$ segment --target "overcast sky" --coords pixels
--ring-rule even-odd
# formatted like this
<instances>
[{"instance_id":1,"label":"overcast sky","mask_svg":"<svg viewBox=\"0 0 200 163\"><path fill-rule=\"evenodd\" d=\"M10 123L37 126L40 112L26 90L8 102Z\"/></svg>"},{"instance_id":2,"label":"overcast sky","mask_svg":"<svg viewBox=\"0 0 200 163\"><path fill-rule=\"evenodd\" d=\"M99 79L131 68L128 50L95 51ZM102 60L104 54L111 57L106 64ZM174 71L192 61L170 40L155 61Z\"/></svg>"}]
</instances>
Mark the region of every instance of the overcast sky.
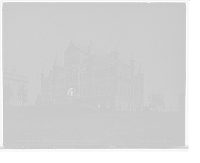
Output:
<instances>
[{"instance_id":1,"label":"overcast sky","mask_svg":"<svg viewBox=\"0 0 200 163\"><path fill-rule=\"evenodd\" d=\"M40 90L40 77L41 69L44 68L46 74L51 67L56 54L61 58L66 50L72 36L75 43L83 47L87 47L91 41L94 48L98 49L102 53L112 51L117 44L117 49L121 54L121 59L126 63L133 53L136 63L137 68L142 63L142 70L145 74L145 104L147 104L147 97L153 93L160 93L164 95L167 106L177 106L177 94L183 92L185 88L185 66L186 44L186 7L184 3L3 3L3 47L4 65L10 69L15 68L21 74L27 75L29 79L30 100L34 102L36 95Z\"/></svg>"}]
</instances>

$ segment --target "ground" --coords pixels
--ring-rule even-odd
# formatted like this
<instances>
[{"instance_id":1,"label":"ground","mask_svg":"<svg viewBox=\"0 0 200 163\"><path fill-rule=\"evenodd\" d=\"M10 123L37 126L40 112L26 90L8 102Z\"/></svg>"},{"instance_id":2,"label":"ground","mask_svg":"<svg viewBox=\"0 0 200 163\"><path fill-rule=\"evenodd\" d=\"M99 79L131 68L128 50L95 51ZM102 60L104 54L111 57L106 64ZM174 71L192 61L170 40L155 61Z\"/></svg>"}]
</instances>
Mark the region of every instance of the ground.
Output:
<instances>
[{"instance_id":1,"label":"ground","mask_svg":"<svg viewBox=\"0 0 200 163\"><path fill-rule=\"evenodd\" d=\"M101 112L83 107L81 107L77 110L74 110L74 106L38 106L4 106L4 146L7 148L180 148L184 147L185 141L185 116L184 112L119 112Z\"/></svg>"}]
</instances>

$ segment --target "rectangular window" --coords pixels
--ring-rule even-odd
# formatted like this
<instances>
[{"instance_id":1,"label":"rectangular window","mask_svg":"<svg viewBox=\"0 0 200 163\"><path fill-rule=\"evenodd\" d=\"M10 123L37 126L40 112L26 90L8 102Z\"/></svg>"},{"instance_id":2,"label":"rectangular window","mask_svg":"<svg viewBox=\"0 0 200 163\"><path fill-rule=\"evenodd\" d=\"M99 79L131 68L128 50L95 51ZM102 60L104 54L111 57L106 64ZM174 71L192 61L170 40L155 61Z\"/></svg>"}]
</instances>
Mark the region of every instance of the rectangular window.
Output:
<instances>
[{"instance_id":1,"label":"rectangular window","mask_svg":"<svg viewBox=\"0 0 200 163\"><path fill-rule=\"evenodd\" d=\"M52 92L50 92L50 97L51 101L53 97L52 95Z\"/></svg>"},{"instance_id":2,"label":"rectangular window","mask_svg":"<svg viewBox=\"0 0 200 163\"><path fill-rule=\"evenodd\" d=\"M64 78L60 78L60 85L63 85L64 83Z\"/></svg>"},{"instance_id":3,"label":"rectangular window","mask_svg":"<svg viewBox=\"0 0 200 163\"><path fill-rule=\"evenodd\" d=\"M83 81L85 81L85 73L84 71L82 77Z\"/></svg>"},{"instance_id":4,"label":"rectangular window","mask_svg":"<svg viewBox=\"0 0 200 163\"><path fill-rule=\"evenodd\" d=\"M73 59L71 59L71 65L69 66L73 66Z\"/></svg>"},{"instance_id":5,"label":"rectangular window","mask_svg":"<svg viewBox=\"0 0 200 163\"><path fill-rule=\"evenodd\" d=\"M107 68L108 74L109 77L110 75L110 67Z\"/></svg>"},{"instance_id":6,"label":"rectangular window","mask_svg":"<svg viewBox=\"0 0 200 163\"><path fill-rule=\"evenodd\" d=\"M126 95L130 96L130 85L128 85L128 94Z\"/></svg>"},{"instance_id":7,"label":"rectangular window","mask_svg":"<svg viewBox=\"0 0 200 163\"><path fill-rule=\"evenodd\" d=\"M122 94L122 84L120 82L119 87L119 94Z\"/></svg>"},{"instance_id":8,"label":"rectangular window","mask_svg":"<svg viewBox=\"0 0 200 163\"><path fill-rule=\"evenodd\" d=\"M67 76L67 84L71 83L71 76Z\"/></svg>"},{"instance_id":9,"label":"rectangular window","mask_svg":"<svg viewBox=\"0 0 200 163\"><path fill-rule=\"evenodd\" d=\"M106 104L107 109L110 109L110 103L108 101Z\"/></svg>"},{"instance_id":10,"label":"rectangular window","mask_svg":"<svg viewBox=\"0 0 200 163\"><path fill-rule=\"evenodd\" d=\"M99 73L99 78L101 78L101 69L99 67L98 75Z\"/></svg>"},{"instance_id":11,"label":"rectangular window","mask_svg":"<svg viewBox=\"0 0 200 163\"><path fill-rule=\"evenodd\" d=\"M110 84L107 84L107 93L110 94Z\"/></svg>"},{"instance_id":12,"label":"rectangular window","mask_svg":"<svg viewBox=\"0 0 200 163\"><path fill-rule=\"evenodd\" d=\"M119 76L122 76L122 66L119 66Z\"/></svg>"},{"instance_id":13,"label":"rectangular window","mask_svg":"<svg viewBox=\"0 0 200 163\"><path fill-rule=\"evenodd\" d=\"M85 96L85 86L84 88L83 86L82 91L83 96Z\"/></svg>"},{"instance_id":14,"label":"rectangular window","mask_svg":"<svg viewBox=\"0 0 200 163\"><path fill-rule=\"evenodd\" d=\"M50 80L50 87L52 87L52 80Z\"/></svg>"},{"instance_id":15,"label":"rectangular window","mask_svg":"<svg viewBox=\"0 0 200 163\"><path fill-rule=\"evenodd\" d=\"M106 68L107 67L103 68L103 77L106 77Z\"/></svg>"},{"instance_id":16,"label":"rectangular window","mask_svg":"<svg viewBox=\"0 0 200 163\"><path fill-rule=\"evenodd\" d=\"M98 88L98 95L102 94L101 93L101 85L99 85Z\"/></svg>"}]
</instances>

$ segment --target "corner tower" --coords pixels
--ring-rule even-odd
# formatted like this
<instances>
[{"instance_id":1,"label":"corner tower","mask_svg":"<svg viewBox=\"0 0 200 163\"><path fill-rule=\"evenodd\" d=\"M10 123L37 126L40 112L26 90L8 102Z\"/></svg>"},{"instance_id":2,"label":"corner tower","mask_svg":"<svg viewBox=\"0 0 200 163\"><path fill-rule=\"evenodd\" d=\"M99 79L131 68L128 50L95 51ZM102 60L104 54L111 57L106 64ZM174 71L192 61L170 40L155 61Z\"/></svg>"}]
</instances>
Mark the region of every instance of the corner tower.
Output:
<instances>
[{"instance_id":1,"label":"corner tower","mask_svg":"<svg viewBox=\"0 0 200 163\"><path fill-rule=\"evenodd\" d=\"M55 58L53 66L52 65L53 71L53 86L52 84L53 87L52 92L53 98L57 98L58 96L58 70L62 67L60 67L57 54L56 53L56 58Z\"/></svg>"},{"instance_id":2,"label":"corner tower","mask_svg":"<svg viewBox=\"0 0 200 163\"><path fill-rule=\"evenodd\" d=\"M87 54L86 55L86 89L85 93L86 97L89 97L94 96L94 84L93 80L92 80L94 76L93 74L94 70L94 66L96 65L96 55L94 53L92 46L92 41L90 41L90 45L89 45Z\"/></svg>"}]
</instances>

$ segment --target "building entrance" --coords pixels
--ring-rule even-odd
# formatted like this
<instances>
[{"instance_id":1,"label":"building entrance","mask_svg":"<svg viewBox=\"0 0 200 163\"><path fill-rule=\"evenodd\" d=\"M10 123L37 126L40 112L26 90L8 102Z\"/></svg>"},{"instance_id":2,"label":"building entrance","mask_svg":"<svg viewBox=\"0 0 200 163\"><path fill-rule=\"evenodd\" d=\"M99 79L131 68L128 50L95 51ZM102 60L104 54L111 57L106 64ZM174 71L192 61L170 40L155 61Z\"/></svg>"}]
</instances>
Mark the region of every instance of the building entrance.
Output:
<instances>
[{"instance_id":1,"label":"building entrance","mask_svg":"<svg viewBox=\"0 0 200 163\"><path fill-rule=\"evenodd\" d=\"M70 96L74 96L75 92L75 89L73 88L69 88L68 93L66 93Z\"/></svg>"}]
</instances>

